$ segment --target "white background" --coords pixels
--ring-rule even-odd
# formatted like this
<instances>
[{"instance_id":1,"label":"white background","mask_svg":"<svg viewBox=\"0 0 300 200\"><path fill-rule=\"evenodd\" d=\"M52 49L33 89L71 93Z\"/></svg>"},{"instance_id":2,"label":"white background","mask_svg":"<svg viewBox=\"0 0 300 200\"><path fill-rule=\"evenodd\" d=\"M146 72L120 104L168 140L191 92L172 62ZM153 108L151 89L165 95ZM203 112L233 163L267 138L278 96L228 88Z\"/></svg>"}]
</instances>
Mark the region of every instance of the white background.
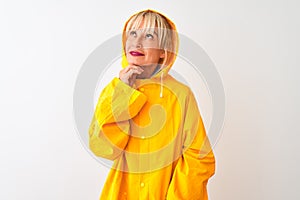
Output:
<instances>
[{"instance_id":1,"label":"white background","mask_svg":"<svg viewBox=\"0 0 300 200\"><path fill-rule=\"evenodd\" d=\"M217 162L216 175L210 179L208 188L210 200L266 200L299 199L300 157L297 146L299 138L299 107L300 97L299 88L300 82L297 78L299 71L299 48L300 42L299 1L285 0L240 1L236 0L220 1L106 1L68 1L64 0L58 1L15 1L0 2L0 58L1 74L0 84L1 98L0 154L1 158L0 183L0 199L7 200L95 200L99 198L108 170L88 154L75 131L72 113L74 84L81 65L92 51L110 37L120 33L127 18L134 13L143 9L151 8L163 13L174 21L179 31L188 36L200 45L214 62L222 78L226 95L226 119L222 134L214 150ZM203 108L203 115L208 116L209 109Z\"/></svg>"}]
</instances>

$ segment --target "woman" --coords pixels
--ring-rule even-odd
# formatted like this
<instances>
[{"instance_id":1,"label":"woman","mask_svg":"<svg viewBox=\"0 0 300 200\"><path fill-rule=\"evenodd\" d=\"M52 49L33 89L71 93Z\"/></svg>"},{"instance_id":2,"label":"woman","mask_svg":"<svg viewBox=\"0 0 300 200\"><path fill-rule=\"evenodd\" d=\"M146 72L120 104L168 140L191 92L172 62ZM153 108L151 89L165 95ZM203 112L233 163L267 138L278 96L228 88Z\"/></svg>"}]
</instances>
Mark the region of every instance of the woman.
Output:
<instances>
[{"instance_id":1,"label":"woman","mask_svg":"<svg viewBox=\"0 0 300 200\"><path fill-rule=\"evenodd\" d=\"M117 77L113 78L109 84L104 88L99 98L89 130L89 146L94 155L115 161L103 189L100 199L118 200L122 199L159 200L165 199L172 200L178 199L189 200L204 200L208 199L206 187L209 179L215 172L215 159L208 139L205 130L195 98L190 88L173 78L168 72L175 61L178 48L178 35L174 23L162 14L152 10L146 10L135 14L126 22L123 32L123 52L122 69Z\"/></svg>"}]
</instances>

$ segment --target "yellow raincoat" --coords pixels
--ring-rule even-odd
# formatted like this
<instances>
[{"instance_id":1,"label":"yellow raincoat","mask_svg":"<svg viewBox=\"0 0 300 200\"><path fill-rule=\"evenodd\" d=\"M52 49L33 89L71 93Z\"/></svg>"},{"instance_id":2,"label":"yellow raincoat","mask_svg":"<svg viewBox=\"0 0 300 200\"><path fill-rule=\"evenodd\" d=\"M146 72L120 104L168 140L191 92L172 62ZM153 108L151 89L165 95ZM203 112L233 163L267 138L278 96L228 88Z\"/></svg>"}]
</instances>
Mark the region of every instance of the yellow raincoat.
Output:
<instances>
[{"instance_id":1,"label":"yellow raincoat","mask_svg":"<svg viewBox=\"0 0 300 200\"><path fill-rule=\"evenodd\" d=\"M148 79L137 79L132 88L116 77L103 89L98 101L89 129L89 147L94 155L115 161L108 176L101 195L100 200L121 200L125 199L132 200L208 200L207 187L208 180L215 172L215 158L208 139L195 98L190 88L176 80L168 72L176 59L174 55L167 66ZM126 58L123 54L123 68L127 66ZM172 22L172 29L177 30Z\"/></svg>"}]
</instances>

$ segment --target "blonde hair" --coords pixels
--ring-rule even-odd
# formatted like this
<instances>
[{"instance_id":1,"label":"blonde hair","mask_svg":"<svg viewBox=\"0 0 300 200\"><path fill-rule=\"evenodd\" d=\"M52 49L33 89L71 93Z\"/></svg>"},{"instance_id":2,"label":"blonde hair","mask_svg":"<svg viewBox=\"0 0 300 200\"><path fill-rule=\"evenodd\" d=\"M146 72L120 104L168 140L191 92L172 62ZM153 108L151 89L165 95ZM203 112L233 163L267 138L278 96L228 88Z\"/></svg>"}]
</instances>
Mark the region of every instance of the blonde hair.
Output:
<instances>
[{"instance_id":1,"label":"blonde hair","mask_svg":"<svg viewBox=\"0 0 300 200\"><path fill-rule=\"evenodd\" d=\"M178 34L176 30L175 24L169 19L165 16L158 12L153 10L148 9L139 12L130 17L124 26L122 38L123 42L123 47L125 47L127 37L129 32L132 30L142 29L142 31L147 31L153 32L155 27L157 28L157 32L159 43L159 48L165 51L165 56L164 63L168 63L173 62L175 58L174 54L176 54L178 50ZM143 27L140 26L143 21ZM167 56L167 54L170 55L172 56Z\"/></svg>"}]
</instances>

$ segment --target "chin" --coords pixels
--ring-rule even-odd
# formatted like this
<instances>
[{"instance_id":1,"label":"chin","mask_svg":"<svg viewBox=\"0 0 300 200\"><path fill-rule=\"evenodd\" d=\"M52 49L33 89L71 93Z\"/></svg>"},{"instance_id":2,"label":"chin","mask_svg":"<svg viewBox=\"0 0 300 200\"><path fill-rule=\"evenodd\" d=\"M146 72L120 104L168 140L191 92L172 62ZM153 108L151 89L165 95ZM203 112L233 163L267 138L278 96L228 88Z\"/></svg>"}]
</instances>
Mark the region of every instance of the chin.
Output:
<instances>
[{"instance_id":1,"label":"chin","mask_svg":"<svg viewBox=\"0 0 300 200\"><path fill-rule=\"evenodd\" d=\"M132 59L128 60L128 64L129 63L136 65L140 65L138 66L143 65L143 62L140 61L135 59Z\"/></svg>"},{"instance_id":2,"label":"chin","mask_svg":"<svg viewBox=\"0 0 300 200\"><path fill-rule=\"evenodd\" d=\"M131 64L141 66L145 64L145 62L140 58L135 58L137 57L131 58L133 57L129 56L127 58L128 63Z\"/></svg>"},{"instance_id":3,"label":"chin","mask_svg":"<svg viewBox=\"0 0 300 200\"><path fill-rule=\"evenodd\" d=\"M140 62L132 61L128 61L128 63L134 65L142 67L144 66L144 63Z\"/></svg>"}]
</instances>

